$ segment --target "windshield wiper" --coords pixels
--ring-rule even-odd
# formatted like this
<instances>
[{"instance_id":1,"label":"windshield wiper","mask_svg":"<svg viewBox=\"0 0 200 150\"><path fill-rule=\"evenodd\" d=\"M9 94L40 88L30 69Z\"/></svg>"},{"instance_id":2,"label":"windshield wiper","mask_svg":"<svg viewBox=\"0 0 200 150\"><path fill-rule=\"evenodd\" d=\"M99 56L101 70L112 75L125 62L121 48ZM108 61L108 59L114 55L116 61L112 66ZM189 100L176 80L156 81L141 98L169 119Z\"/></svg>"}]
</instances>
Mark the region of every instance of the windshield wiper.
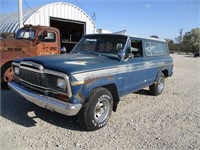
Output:
<instances>
[{"instance_id":1,"label":"windshield wiper","mask_svg":"<svg viewBox=\"0 0 200 150\"><path fill-rule=\"evenodd\" d=\"M118 60L118 56L116 55L103 53L100 55L108 58L111 59Z\"/></svg>"},{"instance_id":2,"label":"windshield wiper","mask_svg":"<svg viewBox=\"0 0 200 150\"><path fill-rule=\"evenodd\" d=\"M103 56L101 54L96 52L92 52L84 51L85 52L80 52L82 53L94 55Z\"/></svg>"}]
</instances>

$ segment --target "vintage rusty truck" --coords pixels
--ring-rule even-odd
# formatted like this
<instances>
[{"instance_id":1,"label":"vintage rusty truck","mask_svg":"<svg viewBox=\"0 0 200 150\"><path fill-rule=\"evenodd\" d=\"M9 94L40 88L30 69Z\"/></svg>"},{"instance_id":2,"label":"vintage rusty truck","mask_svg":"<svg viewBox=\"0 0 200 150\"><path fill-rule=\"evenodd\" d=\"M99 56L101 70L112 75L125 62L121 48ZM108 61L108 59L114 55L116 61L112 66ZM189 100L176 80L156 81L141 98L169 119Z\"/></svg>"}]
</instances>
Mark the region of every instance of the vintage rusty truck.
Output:
<instances>
[{"instance_id":1,"label":"vintage rusty truck","mask_svg":"<svg viewBox=\"0 0 200 150\"><path fill-rule=\"evenodd\" d=\"M39 26L25 25L23 28L19 29L17 33L15 34L15 38L11 39L1 39L0 43L1 63L0 65L1 69L1 82L3 85L7 82L12 80L13 78L13 72L11 66L13 59L25 57L35 56L46 55L52 55L57 54L64 53L67 52L68 54L85 33L84 31L75 29L76 28L67 28L64 26L58 26L59 28L44 26ZM61 30L62 34L58 31ZM63 49L60 48L62 47Z\"/></svg>"},{"instance_id":2,"label":"vintage rusty truck","mask_svg":"<svg viewBox=\"0 0 200 150\"><path fill-rule=\"evenodd\" d=\"M13 71L11 66L13 59L25 57L35 56L44 55L49 55L60 54L61 50L60 33L58 29L53 27L25 25L23 28L19 29L15 36L15 38L5 39L1 39L0 42L1 64L0 62L1 72L1 84L3 85L9 81L13 80Z\"/></svg>"},{"instance_id":3,"label":"vintage rusty truck","mask_svg":"<svg viewBox=\"0 0 200 150\"><path fill-rule=\"evenodd\" d=\"M111 115L112 110L116 111L117 106L121 96L137 91L145 87L149 87L151 95L159 95L163 92L165 85L165 79L173 74L173 60L169 53L168 47L165 41L163 40L152 38L141 38L124 35L110 34L95 34L93 35L85 35L75 47L70 54L47 56L43 56L19 59L13 61L13 67L15 79L11 82L8 83L9 87L30 101L41 107L69 116L77 115L79 123L87 130L96 130L105 126Z\"/></svg>"}]
</instances>

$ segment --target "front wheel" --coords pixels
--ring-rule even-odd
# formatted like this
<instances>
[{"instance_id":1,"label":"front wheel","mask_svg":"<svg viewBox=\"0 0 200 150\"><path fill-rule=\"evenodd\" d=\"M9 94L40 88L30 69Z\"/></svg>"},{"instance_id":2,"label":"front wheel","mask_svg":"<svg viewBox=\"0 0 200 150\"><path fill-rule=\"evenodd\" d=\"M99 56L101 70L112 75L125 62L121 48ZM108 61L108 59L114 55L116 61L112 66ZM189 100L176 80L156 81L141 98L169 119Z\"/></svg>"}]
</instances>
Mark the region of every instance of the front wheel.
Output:
<instances>
[{"instance_id":1,"label":"front wheel","mask_svg":"<svg viewBox=\"0 0 200 150\"><path fill-rule=\"evenodd\" d=\"M78 119L81 126L90 131L93 131L101 128L105 126L105 125L108 121L111 115L112 110L113 106L113 98L111 94L107 89L101 87L93 90L92 91L89 95L84 104L82 109L81 110L78 115Z\"/></svg>"},{"instance_id":2,"label":"front wheel","mask_svg":"<svg viewBox=\"0 0 200 150\"><path fill-rule=\"evenodd\" d=\"M14 73L12 67L12 62L10 62L6 63L6 64L2 66L1 71L1 86L4 88L8 88L7 83L7 82L12 81L14 77Z\"/></svg>"},{"instance_id":3,"label":"front wheel","mask_svg":"<svg viewBox=\"0 0 200 150\"><path fill-rule=\"evenodd\" d=\"M165 85L165 77L163 73L161 73L158 78L158 81L150 86L149 85L149 89L151 94L156 96L161 94L163 92Z\"/></svg>"}]
</instances>

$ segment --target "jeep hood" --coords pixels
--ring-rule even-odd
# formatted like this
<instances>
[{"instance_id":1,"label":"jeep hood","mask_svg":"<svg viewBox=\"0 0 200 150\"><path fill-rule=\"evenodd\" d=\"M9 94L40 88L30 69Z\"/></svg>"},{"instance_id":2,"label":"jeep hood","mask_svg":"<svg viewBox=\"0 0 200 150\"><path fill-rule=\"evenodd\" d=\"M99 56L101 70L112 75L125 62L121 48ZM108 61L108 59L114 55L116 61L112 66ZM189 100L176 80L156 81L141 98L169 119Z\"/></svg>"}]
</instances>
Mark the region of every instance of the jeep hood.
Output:
<instances>
[{"instance_id":1,"label":"jeep hood","mask_svg":"<svg viewBox=\"0 0 200 150\"><path fill-rule=\"evenodd\" d=\"M108 58L103 56L79 54L65 54L61 55L57 55L41 56L34 57L21 59L15 61L29 61L34 62L40 64L46 69L48 69L61 72L68 74L73 74L95 70L103 69L113 67L120 62L115 58Z\"/></svg>"}]
</instances>

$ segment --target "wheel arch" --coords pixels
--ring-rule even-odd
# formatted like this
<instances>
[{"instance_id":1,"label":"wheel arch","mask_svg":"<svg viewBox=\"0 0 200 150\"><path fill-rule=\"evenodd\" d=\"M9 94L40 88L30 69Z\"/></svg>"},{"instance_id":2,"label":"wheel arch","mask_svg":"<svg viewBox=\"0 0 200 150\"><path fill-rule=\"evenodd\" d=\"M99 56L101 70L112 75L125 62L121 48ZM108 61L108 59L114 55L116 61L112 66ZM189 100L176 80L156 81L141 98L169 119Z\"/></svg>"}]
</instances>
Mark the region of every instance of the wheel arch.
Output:
<instances>
[{"instance_id":1,"label":"wheel arch","mask_svg":"<svg viewBox=\"0 0 200 150\"><path fill-rule=\"evenodd\" d=\"M117 106L120 100L116 85L114 84L107 84L109 85L104 85L103 87L110 91L111 95L112 93L113 99L113 111L116 112L117 108Z\"/></svg>"},{"instance_id":2,"label":"wheel arch","mask_svg":"<svg viewBox=\"0 0 200 150\"><path fill-rule=\"evenodd\" d=\"M12 64L13 60L10 60L8 61L3 64L1 68L4 68L2 67L10 63Z\"/></svg>"},{"instance_id":3,"label":"wheel arch","mask_svg":"<svg viewBox=\"0 0 200 150\"><path fill-rule=\"evenodd\" d=\"M108 76L107 78L103 77L105 78L100 78L94 79L89 82L87 81L82 88L83 92L82 90L84 96L87 97L91 91L97 88L101 87L105 88L110 92L113 97L113 111L116 112L117 106L120 100L117 86L117 83L115 82L115 78L111 77L109 78Z\"/></svg>"},{"instance_id":4,"label":"wheel arch","mask_svg":"<svg viewBox=\"0 0 200 150\"><path fill-rule=\"evenodd\" d=\"M162 72L166 78L167 77L169 76L169 73L167 69L163 70L162 71Z\"/></svg>"},{"instance_id":5,"label":"wheel arch","mask_svg":"<svg viewBox=\"0 0 200 150\"><path fill-rule=\"evenodd\" d=\"M91 91L97 88L102 87L106 89L110 92L113 97L113 111L116 112L118 103L119 103L120 99L116 85L113 83L109 83L111 84L107 84L96 86L92 87L94 88L88 88L83 90L86 91L84 90L89 91L85 93L86 95L85 94L86 98L90 93Z\"/></svg>"}]
</instances>

